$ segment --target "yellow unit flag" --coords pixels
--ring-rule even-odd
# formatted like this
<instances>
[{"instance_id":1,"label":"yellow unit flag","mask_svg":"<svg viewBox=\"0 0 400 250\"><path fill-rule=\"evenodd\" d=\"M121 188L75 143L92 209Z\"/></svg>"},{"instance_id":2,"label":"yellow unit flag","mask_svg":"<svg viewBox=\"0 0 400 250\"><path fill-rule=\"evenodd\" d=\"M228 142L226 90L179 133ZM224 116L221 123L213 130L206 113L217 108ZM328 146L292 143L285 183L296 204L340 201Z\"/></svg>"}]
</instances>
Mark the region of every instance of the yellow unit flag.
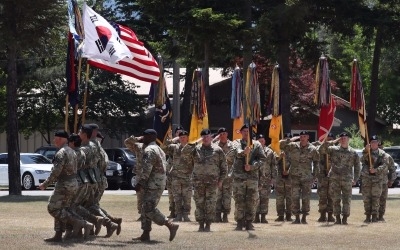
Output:
<instances>
[{"instance_id":1,"label":"yellow unit flag","mask_svg":"<svg viewBox=\"0 0 400 250\"><path fill-rule=\"evenodd\" d=\"M189 138L189 142L193 142L200 138L201 129L202 130L206 128L209 128L208 113L206 112L204 117L201 119L198 117L196 109L194 107L193 111L190 126Z\"/></svg>"},{"instance_id":2,"label":"yellow unit flag","mask_svg":"<svg viewBox=\"0 0 400 250\"><path fill-rule=\"evenodd\" d=\"M276 152L279 156L280 154L280 147L279 143L280 137L281 128L282 120L282 115L278 115L280 116L272 116L272 117L269 130L269 136L271 139L271 147L275 153Z\"/></svg>"}]
</instances>

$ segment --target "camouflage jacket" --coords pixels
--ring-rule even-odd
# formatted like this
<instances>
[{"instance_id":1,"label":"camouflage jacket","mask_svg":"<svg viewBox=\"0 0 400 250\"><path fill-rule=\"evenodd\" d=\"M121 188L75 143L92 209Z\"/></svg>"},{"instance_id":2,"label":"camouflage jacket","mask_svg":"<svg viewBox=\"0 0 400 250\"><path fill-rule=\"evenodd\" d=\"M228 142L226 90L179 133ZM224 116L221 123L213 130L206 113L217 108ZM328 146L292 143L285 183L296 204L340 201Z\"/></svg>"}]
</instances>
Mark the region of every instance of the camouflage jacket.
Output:
<instances>
[{"instance_id":1,"label":"camouflage jacket","mask_svg":"<svg viewBox=\"0 0 400 250\"><path fill-rule=\"evenodd\" d=\"M166 165L167 165L165 153L162 150L154 141L144 147L143 151L143 155L141 163L142 169L142 174L138 180L138 183L143 187L147 189L164 189L166 184Z\"/></svg>"},{"instance_id":2,"label":"camouflage jacket","mask_svg":"<svg viewBox=\"0 0 400 250\"><path fill-rule=\"evenodd\" d=\"M136 137L132 136L128 138L124 142L126 147L135 154L136 158L135 170L136 178L139 179L142 173L142 164L141 166L143 156L144 144L139 142Z\"/></svg>"},{"instance_id":3,"label":"camouflage jacket","mask_svg":"<svg viewBox=\"0 0 400 250\"><path fill-rule=\"evenodd\" d=\"M338 146L330 146L327 142L322 144L319 148L319 152L323 154L327 154L330 159L330 169L328 174L328 178L343 179L351 181L352 180L357 181L360 175L360 162L359 157L355 150L351 147L345 148Z\"/></svg>"},{"instance_id":4,"label":"camouflage jacket","mask_svg":"<svg viewBox=\"0 0 400 250\"><path fill-rule=\"evenodd\" d=\"M98 149L95 144L91 141L87 142L89 143L84 143L82 142L81 148L84 152L86 156L86 158L84 166L85 169L96 168L99 160L97 153L98 153Z\"/></svg>"},{"instance_id":5,"label":"camouflage jacket","mask_svg":"<svg viewBox=\"0 0 400 250\"><path fill-rule=\"evenodd\" d=\"M108 157L106 153L102 147L99 141L95 139L91 139L90 141L92 142L94 147L95 147L95 150L97 158L97 165L95 165L99 168L100 172L101 173L105 173L108 163Z\"/></svg>"},{"instance_id":6,"label":"camouflage jacket","mask_svg":"<svg viewBox=\"0 0 400 250\"><path fill-rule=\"evenodd\" d=\"M326 152L322 153L319 149L322 144L326 142L327 146L334 146L334 142L332 141L325 141L323 142L317 141L312 143L317 149L319 151L320 157L319 167L317 175L318 179L325 178L327 178L328 173L331 166L331 162L330 158Z\"/></svg>"},{"instance_id":7,"label":"camouflage jacket","mask_svg":"<svg viewBox=\"0 0 400 250\"><path fill-rule=\"evenodd\" d=\"M241 180L248 180L246 179L258 181L263 173L263 167L266 161L266 156L263 149L261 144L257 141L253 140L252 143L253 143L252 148L249 154L249 160L248 164L249 164L252 170L246 172L244 168L246 164L246 155L244 152L244 150L247 145L247 141L240 139L234 140L234 148L231 152L233 158L234 156L233 171L233 178Z\"/></svg>"},{"instance_id":8,"label":"camouflage jacket","mask_svg":"<svg viewBox=\"0 0 400 250\"><path fill-rule=\"evenodd\" d=\"M163 145L162 148L166 154L171 156L169 164L168 175L172 177L176 177L186 179L190 179L192 175L193 169L194 168L193 157L192 157L195 146L194 144L187 144L183 146L181 143L172 143L167 145Z\"/></svg>"},{"instance_id":9,"label":"camouflage jacket","mask_svg":"<svg viewBox=\"0 0 400 250\"><path fill-rule=\"evenodd\" d=\"M77 156L74 150L70 148L67 144L64 144L57 152L54 157L53 162L53 167L49 177L43 182L44 187L46 188L51 184L55 182L69 181L70 179L76 180L77 168L78 163Z\"/></svg>"},{"instance_id":10,"label":"camouflage jacket","mask_svg":"<svg viewBox=\"0 0 400 250\"><path fill-rule=\"evenodd\" d=\"M193 169L193 181L200 181L204 183L214 183L222 181L226 178L227 174L227 166L226 159L225 155L223 151L218 145L212 144L210 146L206 146L199 144L194 148L193 155L194 168Z\"/></svg>"},{"instance_id":11,"label":"camouflage jacket","mask_svg":"<svg viewBox=\"0 0 400 250\"><path fill-rule=\"evenodd\" d=\"M370 164L369 156L367 150L363 149L363 154L361 159L362 167L361 174L362 178L369 178L373 180L382 181L383 181L385 175L387 176L389 164L390 164L388 154L383 151L383 150L379 148L375 150L371 150L371 158L372 164ZM370 165L377 170L375 175L370 175L369 173Z\"/></svg>"},{"instance_id":12,"label":"camouflage jacket","mask_svg":"<svg viewBox=\"0 0 400 250\"><path fill-rule=\"evenodd\" d=\"M319 154L317 150L311 143L307 143L304 147L300 145L300 142L291 142L289 138L286 140L280 140L280 148L284 151L290 155L291 164L290 173L290 177L311 178L312 176L316 176L319 166Z\"/></svg>"},{"instance_id":13,"label":"camouflage jacket","mask_svg":"<svg viewBox=\"0 0 400 250\"><path fill-rule=\"evenodd\" d=\"M232 173L232 167L234 160L233 154L229 153L232 152L234 149L234 145L232 141L228 140L227 139L227 143L222 143L218 140L219 141L213 142L217 145L222 149L224 153L226 158L227 164L228 170L227 168L228 175L229 177Z\"/></svg>"},{"instance_id":14,"label":"camouflage jacket","mask_svg":"<svg viewBox=\"0 0 400 250\"><path fill-rule=\"evenodd\" d=\"M387 156L389 159L388 174L383 176L383 183L387 183L389 181L393 183L396 179L397 177L396 168L394 162L394 160L388 153Z\"/></svg>"},{"instance_id":15,"label":"camouflage jacket","mask_svg":"<svg viewBox=\"0 0 400 250\"><path fill-rule=\"evenodd\" d=\"M273 150L266 146L264 146L264 152L266 156L266 160L264 165L262 167L262 174L260 177L260 184L265 185L270 185L271 178L272 179L276 179L277 167L276 156Z\"/></svg>"}]
</instances>

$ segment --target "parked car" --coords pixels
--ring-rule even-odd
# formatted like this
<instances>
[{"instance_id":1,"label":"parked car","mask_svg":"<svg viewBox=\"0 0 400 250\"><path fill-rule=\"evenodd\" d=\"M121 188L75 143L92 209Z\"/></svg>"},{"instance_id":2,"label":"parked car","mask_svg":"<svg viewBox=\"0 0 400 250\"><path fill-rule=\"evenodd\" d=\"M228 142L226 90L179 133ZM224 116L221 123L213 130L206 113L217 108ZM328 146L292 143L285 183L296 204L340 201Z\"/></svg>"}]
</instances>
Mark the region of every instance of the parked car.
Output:
<instances>
[{"instance_id":1,"label":"parked car","mask_svg":"<svg viewBox=\"0 0 400 250\"><path fill-rule=\"evenodd\" d=\"M110 148L108 149L104 149L106 152L110 160L114 161L118 163L122 166L123 174L123 182L121 186L121 188L132 189L134 189L136 182L135 166L136 164L136 157L133 152L126 148Z\"/></svg>"},{"instance_id":2,"label":"parked car","mask_svg":"<svg viewBox=\"0 0 400 250\"><path fill-rule=\"evenodd\" d=\"M391 156L395 162L396 170L397 177L392 186L392 187L396 187L399 186L400 182L400 165L399 167L400 161L400 146L392 146L388 147L384 147L383 150Z\"/></svg>"},{"instance_id":3,"label":"parked car","mask_svg":"<svg viewBox=\"0 0 400 250\"><path fill-rule=\"evenodd\" d=\"M20 156L21 185L23 189L28 190L32 190L39 186L43 182L48 178L51 172L53 165L50 160L42 155L34 153L21 153ZM0 186L9 186L8 168L8 153L0 153Z\"/></svg>"},{"instance_id":4,"label":"parked car","mask_svg":"<svg viewBox=\"0 0 400 250\"><path fill-rule=\"evenodd\" d=\"M122 166L118 163L109 160L108 166L105 174L107 179L108 185L108 189L114 190L118 190L123 182L123 175ZM44 156L45 156L51 160L55 157L54 156L58 150L58 148L54 146L50 145L46 146L43 146L35 150L35 153L38 153Z\"/></svg>"}]
</instances>

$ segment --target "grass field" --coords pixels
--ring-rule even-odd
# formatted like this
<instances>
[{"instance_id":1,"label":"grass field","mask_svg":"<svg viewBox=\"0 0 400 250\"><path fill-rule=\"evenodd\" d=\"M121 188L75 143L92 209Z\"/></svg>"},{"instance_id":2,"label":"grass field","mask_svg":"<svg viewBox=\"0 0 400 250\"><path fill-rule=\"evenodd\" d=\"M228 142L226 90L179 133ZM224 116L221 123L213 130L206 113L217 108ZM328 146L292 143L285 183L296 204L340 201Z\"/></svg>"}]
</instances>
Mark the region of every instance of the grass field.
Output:
<instances>
[{"instance_id":1,"label":"grass field","mask_svg":"<svg viewBox=\"0 0 400 250\"><path fill-rule=\"evenodd\" d=\"M323 223L316 222L318 218L317 196L313 194L311 206L311 213L308 219L308 225L294 225L287 222L282 223L274 222L276 215L274 194L270 200L270 211L267 217L269 224L255 224L256 230L250 233L246 231L234 231L233 212L229 217L230 223L216 223L212 224L210 233L197 233L198 226L196 222L181 223L175 241L168 242L169 233L167 228L154 225L151 234L151 243L140 243L131 239L141 234L140 223L135 220L139 217L136 210L136 197L132 195L105 195L100 204L111 214L123 218L122 231L119 236L114 235L110 238L103 238L106 231L104 227L99 235L87 241L70 241L59 244L50 244L43 241L43 239L53 235L53 219L47 212L47 196L0 196L0 249L85 249L114 249L118 248L129 249L398 249L400 242L399 232L400 218L400 195L391 195L387 201L386 223L364 224L363 205L361 196L354 194L348 226ZM163 196L158 208L167 215L168 209L168 197ZM189 217L194 221L194 202L192 202L192 213Z\"/></svg>"}]
</instances>

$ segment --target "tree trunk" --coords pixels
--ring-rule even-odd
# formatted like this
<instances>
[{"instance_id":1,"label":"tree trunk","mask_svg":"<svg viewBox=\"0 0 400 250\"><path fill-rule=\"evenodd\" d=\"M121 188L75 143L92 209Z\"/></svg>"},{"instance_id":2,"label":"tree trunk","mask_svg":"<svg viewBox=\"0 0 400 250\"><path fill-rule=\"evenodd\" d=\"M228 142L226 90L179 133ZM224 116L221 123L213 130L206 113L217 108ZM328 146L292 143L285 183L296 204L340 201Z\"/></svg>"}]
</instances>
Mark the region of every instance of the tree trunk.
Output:
<instances>
[{"instance_id":1,"label":"tree trunk","mask_svg":"<svg viewBox=\"0 0 400 250\"><path fill-rule=\"evenodd\" d=\"M9 187L9 195L21 195L21 187L20 164L20 153L18 137L17 101L17 65L16 61L17 55L17 47L15 43L9 43L8 48L7 75L7 88L6 92L7 98L7 143L8 149Z\"/></svg>"},{"instance_id":2,"label":"tree trunk","mask_svg":"<svg viewBox=\"0 0 400 250\"><path fill-rule=\"evenodd\" d=\"M195 70L195 66L187 65L186 68L185 84L184 88L183 101L181 107L181 124L185 130L189 131L190 129L191 115L192 110L191 112L190 108L191 97L192 77L193 71Z\"/></svg>"},{"instance_id":3,"label":"tree trunk","mask_svg":"<svg viewBox=\"0 0 400 250\"><path fill-rule=\"evenodd\" d=\"M205 87L205 93L207 109L209 109L210 105L210 101L209 88L210 90L209 81L209 74L210 56L210 43L209 41L205 41L204 44L204 66L203 73L202 71Z\"/></svg>"},{"instance_id":4,"label":"tree trunk","mask_svg":"<svg viewBox=\"0 0 400 250\"><path fill-rule=\"evenodd\" d=\"M379 71L380 61L382 46L382 28L378 26L376 33L374 50L373 55L372 67L371 72L371 84L369 100L370 100L367 112L367 123L369 135L373 135L376 134L375 122L377 110L377 103L379 95L380 90L379 85Z\"/></svg>"}]
</instances>

